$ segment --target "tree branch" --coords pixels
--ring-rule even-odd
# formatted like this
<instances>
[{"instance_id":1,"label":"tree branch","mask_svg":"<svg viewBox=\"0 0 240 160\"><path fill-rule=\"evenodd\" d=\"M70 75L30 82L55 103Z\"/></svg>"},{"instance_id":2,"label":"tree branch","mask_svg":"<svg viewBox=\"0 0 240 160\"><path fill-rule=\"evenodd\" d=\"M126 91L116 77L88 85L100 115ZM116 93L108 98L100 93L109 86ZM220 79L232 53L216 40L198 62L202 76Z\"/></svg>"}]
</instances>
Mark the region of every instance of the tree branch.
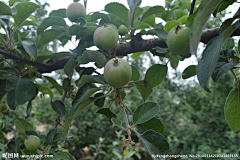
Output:
<instances>
[{"instance_id":1,"label":"tree branch","mask_svg":"<svg viewBox=\"0 0 240 160\"><path fill-rule=\"evenodd\" d=\"M191 7L190 11L189 16L193 14L196 1L197 0L192 0Z\"/></svg>"},{"instance_id":2,"label":"tree branch","mask_svg":"<svg viewBox=\"0 0 240 160\"><path fill-rule=\"evenodd\" d=\"M118 56L125 56L129 54L139 52L148 51L157 46L161 47L162 48L167 48L167 45L164 40L160 39L161 38L149 39L146 40L142 39L140 32L138 34L132 37L130 42L128 42L125 44L119 46L116 52L117 57ZM19 63L21 63L31 65L37 68L39 68L38 72L43 73L49 73L56 70L61 69L63 69L64 65L68 62L69 58L74 58L70 56L55 60L53 60L50 62L43 64L45 63L32 62L17 56L9 52L0 49L0 54L4 55L15 60ZM202 33L201 40L199 40L205 44L206 44L213 38L219 35L219 29L221 28L215 28L211 29L205 30ZM239 36L240 34L240 26L239 28L235 30L231 36Z\"/></svg>"}]
</instances>

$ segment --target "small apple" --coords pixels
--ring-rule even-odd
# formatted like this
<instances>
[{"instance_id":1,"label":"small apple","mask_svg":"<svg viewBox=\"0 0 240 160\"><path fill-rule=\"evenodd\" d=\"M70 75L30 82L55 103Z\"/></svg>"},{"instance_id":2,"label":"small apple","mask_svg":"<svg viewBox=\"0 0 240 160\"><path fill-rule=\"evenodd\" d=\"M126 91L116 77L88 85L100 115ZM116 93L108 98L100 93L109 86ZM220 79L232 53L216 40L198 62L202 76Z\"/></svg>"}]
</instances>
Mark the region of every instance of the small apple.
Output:
<instances>
[{"instance_id":1,"label":"small apple","mask_svg":"<svg viewBox=\"0 0 240 160\"><path fill-rule=\"evenodd\" d=\"M1 104L0 105L0 112L4 112L8 109L8 105L5 103Z\"/></svg>"},{"instance_id":2,"label":"small apple","mask_svg":"<svg viewBox=\"0 0 240 160\"><path fill-rule=\"evenodd\" d=\"M66 14L68 18L71 22L78 22L79 20L79 18L83 18L86 19L86 11L85 7L81 4L77 2L72 2L74 3L71 3L68 7L66 11Z\"/></svg>"},{"instance_id":3,"label":"small apple","mask_svg":"<svg viewBox=\"0 0 240 160\"><path fill-rule=\"evenodd\" d=\"M189 53L190 51L190 44L189 46L190 39L189 41L190 33L190 28L183 26L178 25L178 26L173 27L169 32L167 36L167 44L169 51L177 55L184 55Z\"/></svg>"},{"instance_id":4,"label":"small apple","mask_svg":"<svg viewBox=\"0 0 240 160\"><path fill-rule=\"evenodd\" d=\"M234 78L233 84L236 89L238 87L237 84L236 80ZM237 76L238 84L240 87L240 75Z\"/></svg>"},{"instance_id":5,"label":"small apple","mask_svg":"<svg viewBox=\"0 0 240 160\"><path fill-rule=\"evenodd\" d=\"M116 47L118 40L119 37L117 29L114 25L108 25L104 24L103 26L96 29L93 36L94 44L100 49L105 50L114 49L112 48Z\"/></svg>"},{"instance_id":6,"label":"small apple","mask_svg":"<svg viewBox=\"0 0 240 160\"><path fill-rule=\"evenodd\" d=\"M109 60L106 64L104 68L104 77L107 83L111 86L115 88L119 88L127 84L130 80L132 76L132 69L128 62L123 59L119 58L114 58L110 60Z\"/></svg>"},{"instance_id":7,"label":"small apple","mask_svg":"<svg viewBox=\"0 0 240 160\"><path fill-rule=\"evenodd\" d=\"M35 151L39 148L40 144L40 140L37 136L33 135L31 135L27 137L26 138L24 142L24 143L26 147L29 151Z\"/></svg>"},{"instance_id":8,"label":"small apple","mask_svg":"<svg viewBox=\"0 0 240 160\"><path fill-rule=\"evenodd\" d=\"M121 25L118 27L118 31L119 35L123 36L128 33L128 29L125 25Z\"/></svg>"}]
</instances>

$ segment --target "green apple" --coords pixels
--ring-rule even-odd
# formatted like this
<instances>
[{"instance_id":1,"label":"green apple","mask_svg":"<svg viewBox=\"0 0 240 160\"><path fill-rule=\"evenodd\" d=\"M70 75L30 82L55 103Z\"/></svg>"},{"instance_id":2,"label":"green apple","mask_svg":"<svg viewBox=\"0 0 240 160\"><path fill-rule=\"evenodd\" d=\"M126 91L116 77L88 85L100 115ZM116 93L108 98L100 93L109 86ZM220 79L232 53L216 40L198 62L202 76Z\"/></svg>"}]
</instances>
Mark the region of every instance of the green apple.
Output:
<instances>
[{"instance_id":1,"label":"green apple","mask_svg":"<svg viewBox=\"0 0 240 160\"><path fill-rule=\"evenodd\" d=\"M119 58L114 58L110 60L109 60L106 64L104 68L104 77L107 83L111 86L115 88L119 88L127 84L130 80L132 76L132 69L128 62L123 59Z\"/></svg>"},{"instance_id":2,"label":"green apple","mask_svg":"<svg viewBox=\"0 0 240 160\"><path fill-rule=\"evenodd\" d=\"M39 148L40 144L40 140L37 136L33 135L31 135L27 137L26 138L24 142L26 148L30 151L35 151Z\"/></svg>"},{"instance_id":3,"label":"green apple","mask_svg":"<svg viewBox=\"0 0 240 160\"><path fill-rule=\"evenodd\" d=\"M74 3L71 3L68 7L66 11L66 14L68 18L71 22L78 22L79 20L79 18L83 18L86 19L86 11L85 7L81 4L76 2L72 2Z\"/></svg>"},{"instance_id":4,"label":"green apple","mask_svg":"<svg viewBox=\"0 0 240 160\"><path fill-rule=\"evenodd\" d=\"M105 50L114 49L112 48L116 47L118 40L119 37L117 29L114 25L108 25L104 24L103 26L96 29L93 36L94 44L100 49Z\"/></svg>"},{"instance_id":5,"label":"green apple","mask_svg":"<svg viewBox=\"0 0 240 160\"><path fill-rule=\"evenodd\" d=\"M169 51L177 55L184 55L189 53L190 51L190 44L189 46L190 39L189 41L190 33L190 28L183 26L178 25L178 26L173 27L169 32L167 38L167 44Z\"/></svg>"},{"instance_id":6,"label":"green apple","mask_svg":"<svg viewBox=\"0 0 240 160\"><path fill-rule=\"evenodd\" d=\"M128 29L125 25L121 25L118 27L118 31L119 35L123 36L128 33Z\"/></svg>"}]
</instances>

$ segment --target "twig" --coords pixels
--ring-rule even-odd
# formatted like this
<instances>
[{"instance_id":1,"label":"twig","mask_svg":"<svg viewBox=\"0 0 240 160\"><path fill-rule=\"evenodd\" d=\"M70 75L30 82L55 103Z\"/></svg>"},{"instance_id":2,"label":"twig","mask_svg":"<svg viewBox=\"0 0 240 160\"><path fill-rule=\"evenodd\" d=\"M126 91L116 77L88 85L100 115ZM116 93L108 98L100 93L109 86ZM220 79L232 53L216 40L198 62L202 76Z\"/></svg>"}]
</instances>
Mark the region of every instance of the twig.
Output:
<instances>
[{"instance_id":1,"label":"twig","mask_svg":"<svg viewBox=\"0 0 240 160\"><path fill-rule=\"evenodd\" d=\"M190 11L189 16L193 14L196 1L197 0L193 0L191 4L191 8Z\"/></svg>"}]
</instances>

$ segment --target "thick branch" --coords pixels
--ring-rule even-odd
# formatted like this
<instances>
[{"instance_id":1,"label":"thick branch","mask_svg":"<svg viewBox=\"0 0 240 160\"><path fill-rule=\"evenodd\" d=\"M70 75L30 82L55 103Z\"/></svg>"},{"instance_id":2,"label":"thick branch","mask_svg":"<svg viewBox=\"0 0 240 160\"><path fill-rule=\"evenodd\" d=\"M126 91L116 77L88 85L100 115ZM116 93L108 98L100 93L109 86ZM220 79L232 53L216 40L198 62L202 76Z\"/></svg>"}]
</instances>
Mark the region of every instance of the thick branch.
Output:
<instances>
[{"instance_id":1,"label":"thick branch","mask_svg":"<svg viewBox=\"0 0 240 160\"><path fill-rule=\"evenodd\" d=\"M148 51L157 46L161 47L162 48L167 48L165 41L159 38L144 40L142 39L141 34L136 34L138 35L133 36L130 42L128 42L125 44L119 46L116 53L117 56L125 56L132 53L140 52L144 51ZM41 73L49 73L56 70L61 69L63 69L64 66L68 61L71 57L70 56L55 60L52 61L44 64L43 63L39 63L26 60L19 57L10 53L0 49L0 54L4 55L15 60L19 63L28 64L40 69L38 71ZM206 44L213 38L219 35L219 29L221 28L215 28L211 29L205 30L202 33L201 40L199 40L205 44ZM231 36L239 36L240 34L240 26L239 28L235 30Z\"/></svg>"}]
</instances>

